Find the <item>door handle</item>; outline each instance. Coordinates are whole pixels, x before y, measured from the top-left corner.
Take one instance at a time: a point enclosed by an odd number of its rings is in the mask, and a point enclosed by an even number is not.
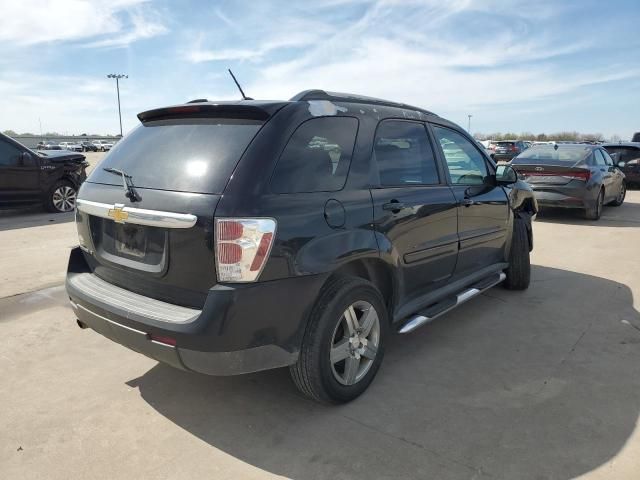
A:
[[[382,205],[382,209],[386,211],[390,211],[393,213],[397,213],[402,210],[405,206],[404,203],[400,202],[396,200],[391,200],[391,201]]]
[[[463,198],[465,199],[461,200],[460,205],[463,206],[468,207],[473,205],[476,203],[470,198]]]

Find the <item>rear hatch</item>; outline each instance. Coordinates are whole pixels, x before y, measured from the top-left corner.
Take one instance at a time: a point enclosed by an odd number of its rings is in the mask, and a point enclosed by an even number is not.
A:
[[[283,105],[270,104],[263,108],[247,105],[213,105],[207,104],[162,109],[140,114],[141,124],[120,141],[95,168],[79,192],[77,222],[80,242],[91,270],[103,280],[143,295],[180,305],[198,308],[202,307],[208,291],[217,282],[213,242],[213,225],[215,209],[228,181],[247,147],[270,116]]]
[[[560,186],[576,180],[586,182],[590,179],[591,171],[587,162],[591,154],[591,149],[587,147],[570,145],[571,146],[544,145],[542,146],[535,146],[525,151],[512,160],[511,165],[521,176],[527,182],[534,186]]]
[[[494,150],[496,154],[504,154],[517,153],[517,148],[514,142],[496,142],[495,145],[495,150]]]

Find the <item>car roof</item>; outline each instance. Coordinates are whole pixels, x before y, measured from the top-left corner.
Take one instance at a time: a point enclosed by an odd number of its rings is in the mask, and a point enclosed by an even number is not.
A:
[[[640,149],[640,142],[622,142],[618,143],[607,143],[600,145],[603,147],[629,147],[636,148]]]
[[[138,119],[143,122],[170,116],[172,112],[183,113],[191,110],[195,112],[201,107],[201,112],[218,110],[239,113],[258,119],[265,120],[287,105],[297,104],[304,105],[314,116],[333,115],[340,111],[348,111],[357,116],[361,115],[374,114],[377,118],[400,117],[411,119],[423,119],[427,116],[444,120],[432,112],[412,105],[349,93],[331,92],[318,89],[313,89],[300,92],[287,101],[279,100],[262,100],[212,101],[205,99],[198,99],[182,104],[145,111],[138,114]],[[355,106],[359,107],[352,110],[348,106]],[[448,121],[444,123],[455,125]]]

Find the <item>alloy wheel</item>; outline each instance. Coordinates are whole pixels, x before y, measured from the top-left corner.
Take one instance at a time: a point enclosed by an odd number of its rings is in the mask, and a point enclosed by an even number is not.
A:
[[[330,361],[334,378],[343,385],[354,385],[364,378],[373,364],[376,357],[380,341],[380,320],[377,312],[371,304],[365,301],[357,301],[348,307],[342,315],[332,335],[330,349]]]
[[[56,210],[63,212],[67,212],[72,211],[75,207],[77,194],[75,189],[67,185],[64,185],[57,188],[53,193],[52,202]]]

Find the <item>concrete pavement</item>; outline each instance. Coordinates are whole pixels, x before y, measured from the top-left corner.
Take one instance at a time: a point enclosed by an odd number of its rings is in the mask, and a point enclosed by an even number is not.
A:
[[[498,287],[408,336],[393,337],[376,381],[365,395],[347,406],[323,407],[301,397],[290,382],[286,369],[232,378],[215,378],[182,372],[159,364],[115,344],[93,332],[77,328],[62,287],[40,288],[61,281],[68,247],[76,241],[72,222],[61,220],[50,226],[37,215],[0,221],[0,253],[3,264],[3,286],[0,310],[2,387],[0,393],[0,463],[3,479],[249,478],[342,479],[402,478],[457,479],[490,478],[510,479],[575,478],[636,480],[640,475],[640,192],[632,191],[622,208],[606,208],[601,222],[588,222],[564,211],[542,215],[534,225],[536,244],[532,285],[527,292],[510,292]],[[51,253],[20,254],[20,249],[34,239],[48,244]],[[6,283],[17,276],[16,286],[7,290]],[[4,274],[7,262],[15,267]]]

